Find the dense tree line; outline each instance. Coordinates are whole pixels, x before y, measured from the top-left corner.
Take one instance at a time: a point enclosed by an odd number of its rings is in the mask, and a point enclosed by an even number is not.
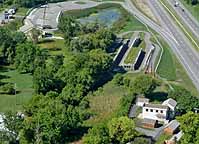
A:
[[[199,115],[197,113],[189,112],[185,114],[180,117],[177,118],[181,125],[180,124],[180,128],[183,132],[183,135],[181,139],[180,140],[179,144],[198,144],[199,142]]]
[[[24,116],[19,117],[15,114],[12,115],[13,121],[20,119],[20,128],[16,129],[12,127],[7,127],[9,131],[4,134],[3,135],[6,140],[15,143],[19,142],[22,143],[66,143],[75,138],[80,132],[80,128],[83,121],[89,118],[89,113],[86,111],[89,105],[86,97],[89,91],[93,91],[103,84],[103,81],[107,79],[107,74],[110,72],[112,64],[112,58],[106,51],[106,47],[110,47],[110,43],[114,41],[113,33],[109,34],[109,30],[103,27],[98,27],[98,33],[96,38],[87,50],[77,51],[73,51],[74,47],[73,45],[76,35],[71,32],[70,39],[66,36],[66,47],[64,55],[51,56],[45,51],[40,49],[36,44],[24,39],[24,41],[16,44],[15,47],[15,54],[13,57],[13,62],[15,65],[17,70],[22,73],[29,73],[33,74],[33,84],[35,91],[35,95],[29,103],[25,107],[23,112]],[[70,30],[70,23],[78,23],[73,19],[68,19],[70,20],[63,23],[66,27],[62,30],[63,32],[78,31],[79,27],[74,27]],[[85,33],[81,33],[87,36],[92,35],[94,38],[94,35],[88,31]],[[5,121],[9,121],[9,115],[5,117]],[[4,37],[4,33],[0,33],[0,36]],[[6,48],[9,46],[1,44]],[[16,135],[11,135],[14,131]],[[8,139],[8,135],[12,137]],[[19,136],[20,132],[20,138],[15,136]],[[82,25],[80,28],[83,29]]]
[[[24,43],[22,42],[26,41],[26,38],[24,34],[20,32],[13,32],[8,29],[1,27],[0,30],[0,52],[1,60],[1,64],[6,63],[10,64],[14,63],[14,59],[16,55],[16,46],[19,44]]]

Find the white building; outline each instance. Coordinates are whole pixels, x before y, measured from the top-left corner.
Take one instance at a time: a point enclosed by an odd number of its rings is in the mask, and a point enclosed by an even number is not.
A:
[[[149,104],[149,99],[141,97],[138,97],[136,101],[136,105],[142,107],[146,104]]]
[[[175,111],[177,103],[176,101],[170,98],[170,99],[165,100],[162,104],[144,104],[142,111],[142,118],[145,119],[149,119],[161,121],[165,123],[168,123],[169,120],[173,119],[173,118],[175,115]]]
[[[158,104],[147,104],[143,107],[142,114],[143,119],[149,119],[161,121],[165,123],[167,123],[169,119],[169,107],[164,105]]]

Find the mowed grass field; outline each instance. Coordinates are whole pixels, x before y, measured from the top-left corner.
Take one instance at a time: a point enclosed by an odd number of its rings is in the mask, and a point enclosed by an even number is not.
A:
[[[161,44],[164,49],[164,53],[163,53],[161,61],[159,66],[157,70],[157,74],[162,78],[166,79],[168,81],[172,84],[175,84],[180,85],[184,87],[188,90],[192,92],[192,94],[197,96],[198,94],[198,92],[188,75],[184,68],[179,61],[176,56],[168,45],[161,37],[158,37],[159,40]]]
[[[24,104],[28,102],[31,98],[34,91],[33,89],[32,76],[29,74],[21,74],[19,73],[15,70],[9,69],[4,67],[0,67],[0,72],[1,82],[6,83],[16,83],[16,87],[17,93],[18,94],[14,95],[0,94],[0,112],[13,111],[17,111],[22,110]]]

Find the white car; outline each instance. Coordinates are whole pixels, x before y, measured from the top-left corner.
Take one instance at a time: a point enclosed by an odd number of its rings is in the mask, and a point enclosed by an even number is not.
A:
[[[48,8],[48,5],[41,5],[40,8]]]

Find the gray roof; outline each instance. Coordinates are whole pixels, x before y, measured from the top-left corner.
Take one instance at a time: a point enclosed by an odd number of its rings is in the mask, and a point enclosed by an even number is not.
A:
[[[145,106],[143,107],[153,108],[166,109],[168,109],[168,106],[163,105],[159,104],[145,104]]]
[[[163,105],[167,105],[168,107],[168,104],[172,106],[172,107],[176,107],[177,103],[174,99],[170,98],[166,100],[163,102]]]
[[[138,97],[137,100],[137,102],[149,102],[149,99],[141,97]]]
[[[149,124],[153,124],[154,125],[157,121],[152,119],[144,118],[142,122],[142,123]]]
[[[180,125],[180,123],[176,120],[172,120],[166,127],[167,128],[171,128],[169,129],[176,130]]]

